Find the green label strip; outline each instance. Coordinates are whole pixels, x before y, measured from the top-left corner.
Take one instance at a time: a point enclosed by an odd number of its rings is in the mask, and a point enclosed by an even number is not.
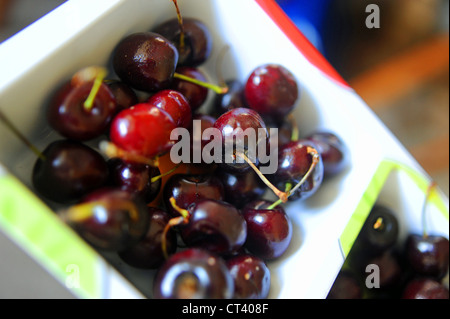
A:
[[[341,248],[345,258],[349,253],[362,227],[386,182],[387,179],[394,170],[400,170],[406,173],[411,180],[415,183],[424,194],[427,192],[431,181],[423,175],[410,167],[398,162],[389,160],[384,160],[379,166],[362,198],[354,212],[340,237]],[[449,213],[448,208],[439,192],[433,191],[430,195],[429,202],[435,205],[447,220],[449,220]]]
[[[100,292],[99,255],[74,232],[58,218],[56,214],[51,210],[17,179],[11,175],[0,176],[0,231],[3,231],[36,260],[76,296],[80,298],[99,298]]]

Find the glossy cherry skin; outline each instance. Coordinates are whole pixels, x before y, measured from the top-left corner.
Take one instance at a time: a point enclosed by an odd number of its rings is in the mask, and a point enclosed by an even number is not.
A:
[[[171,19],[154,28],[153,31],[167,38],[176,46],[179,53],[179,57],[178,66],[188,66],[195,67],[201,65],[210,57],[212,50],[212,37],[208,28],[204,23],[197,19],[191,18],[183,18],[183,26],[185,37],[185,44],[183,49],[180,45],[180,26],[177,18]]]
[[[268,297],[270,290],[270,284],[271,276],[270,271],[265,262],[261,259],[255,256],[248,254],[239,254],[226,260],[227,266],[234,281],[235,290],[233,298],[240,299],[265,299]]]
[[[338,174],[344,170],[348,164],[348,149],[344,143],[335,133],[322,131],[318,131],[308,135],[308,136],[304,138],[310,140],[317,146],[317,150],[320,154],[323,162],[324,170],[324,175],[328,177]]]
[[[147,92],[153,92],[168,88],[170,84],[178,62],[178,52],[175,46],[165,38],[159,34],[151,32],[137,32],[129,35],[123,38],[117,45],[113,52],[112,61],[114,70],[119,78],[134,89]]]
[[[205,167],[210,164],[213,165],[214,161],[207,164],[204,160],[203,154],[203,150],[207,144],[211,141],[210,137],[205,136],[205,139],[203,139],[203,134],[206,129],[213,128],[216,118],[204,113],[195,113],[193,117],[192,127],[190,128],[191,148],[190,147],[191,155],[191,163],[195,165],[202,165]],[[213,159],[214,154],[211,152],[210,154]]]
[[[171,131],[177,127],[171,116],[164,110],[150,105],[146,103],[140,103],[130,108],[123,110],[117,114],[111,124],[110,131],[110,141],[123,150],[151,158],[166,153],[172,147],[175,142],[170,140]]]
[[[272,209],[268,209],[272,202],[264,200],[258,200],[248,204],[242,209],[242,213],[247,223],[247,239],[244,247],[252,254],[264,260],[272,260],[281,257],[289,247],[292,237],[293,230],[291,221],[289,217],[282,206],[278,206]]]
[[[222,182],[215,176],[207,174],[202,175],[184,174],[175,174],[168,180],[164,186],[163,193],[163,199],[167,211],[172,217],[181,216],[172,206],[170,202],[170,198],[174,198],[178,207],[183,209],[187,209],[198,200],[205,199],[224,200],[224,188]]]
[[[148,103],[152,105],[162,109],[170,114],[177,127],[190,128],[192,121],[192,111],[188,101],[182,93],[178,91],[168,89],[157,92],[148,99]]]
[[[313,158],[308,149],[309,146],[316,150],[316,146],[311,142],[306,140],[296,140],[280,147],[278,155],[278,165],[276,173],[267,176],[281,191],[285,191],[288,184],[290,184],[292,188],[299,183],[310,169],[313,162]],[[312,172],[306,180],[289,198],[289,200],[303,200],[308,198],[315,194],[320,187],[322,183],[324,175],[323,170],[323,163],[320,158]]]
[[[112,92],[116,100],[117,106],[117,112],[130,107],[139,103],[138,97],[135,91],[128,85],[121,81],[115,80],[105,81],[105,83],[109,88]]]
[[[228,92],[224,94],[219,94],[215,96],[213,103],[213,114],[218,117],[227,112],[233,109],[238,108],[247,108],[246,104],[244,94],[243,92],[244,88],[243,84],[238,80],[230,80],[225,82],[228,88]]]
[[[171,88],[182,93],[186,98],[192,110],[195,111],[199,109],[205,102],[208,96],[209,90],[203,86],[180,79],[174,78],[171,85]],[[208,82],[206,77],[201,70],[191,67],[180,67],[176,69],[177,74],[178,73],[189,77],[203,82]]]
[[[119,158],[113,158],[107,161],[110,172],[110,183],[111,185],[133,193],[140,197],[147,203],[152,202],[158,195],[162,185],[161,178],[153,182],[150,180],[154,177],[161,175],[160,170],[156,167],[140,163],[125,161]]]
[[[169,258],[159,269],[154,280],[153,295],[154,299],[229,299],[233,297],[234,285],[233,280],[223,259],[212,253],[202,249],[195,248],[191,248],[173,254]]]
[[[216,121],[214,125],[214,128],[219,130],[222,138],[223,150],[223,155],[222,168],[241,173],[251,168],[245,161],[236,161],[235,154],[236,153],[228,154],[227,149],[231,149],[236,151],[236,142],[241,143],[243,147],[242,151],[246,152],[250,149],[254,149],[255,154],[246,154],[253,164],[257,166],[259,162],[257,157],[260,143],[265,143],[267,152],[269,140],[269,134],[263,119],[256,111],[246,108],[237,108],[229,111],[220,116]],[[245,132],[248,129],[254,133],[255,140],[247,139]]]
[[[439,282],[435,280],[428,278],[419,278],[413,280],[409,282],[404,291],[401,299],[449,299],[449,292],[447,288]]]
[[[363,292],[362,287],[357,278],[354,274],[348,271],[343,271],[341,270],[335,280],[327,296],[327,299],[363,299]]]
[[[256,174],[252,169],[240,174],[217,169],[216,176],[223,182],[225,193],[225,200],[238,208],[243,208],[248,203],[257,199],[261,198],[267,189],[266,185],[264,183]]]
[[[47,118],[49,125],[64,137],[80,141],[86,141],[99,136],[106,131],[117,109],[116,100],[112,92],[106,84],[102,83],[91,108],[87,108],[83,105],[88,98],[93,86],[93,81],[88,81],[75,86],[70,82],[64,85],[55,95],[51,101],[47,113]]]
[[[165,258],[162,248],[162,238],[164,230],[170,219],[170,217],[164,210],[153,207],[148,207],[148,213],[150,216],[150,220],[148,229],[144,237],[139,242],[125,250],[119,252],[120,258],[128,264],[136,268],[145,269],[157,269],[165,262]],[[167,251],[169,255],[174,254],[177,248],[177,238],[174,230],[170,230],[166,235]]]
[[[290,113],[295,106],[299,96],[299,90],[297,82],[292,73],[283,66],[275,64],[266,64],[258,67],[251,73],[245,85],[245,97],[248,107],[252,108],[264,117],[273,117],[277,119],[283,119],[286,115]]]
[[[433,235],[424,236],[416,234],[410,234],[407,239],[406,244],[406,253],[409,264],[413,270],[418,274],[440,280],[444,277],[448,270],[449,264],[449,240],[442,236],[431,236]]]
[[[42,153],[45,157],[45,160],[39,158],[34,165],[32,175],[32,182],[35,189],[46,198],[59,203],[73,203],[92,191],[105,185],[108,179],[108,167],[104,158],[95,150],[79,142],[68,140],[60,140],[50,143]]]
[[[121,251],[128,248],[140,241],[147,231],[149,222],[149,217],[146,204],[132,194],[123,190],[111,188],[103,188],[95,191],[86,196],[82,201],[81,205],[90,204],[83,211],[80,218],[74,218],[73,215],[69,215],[67,210],[60,213],[62,217],[79,235],[96,248],[111,251]],[[77,210],[78,205],[76,205],[71,208]]]
[[[197,200],[194,205],[190,206],[189,211],[189,222],[180,228],[180,233],[183,240],[188,247],[194,247],[203,248],[218,254],[227,254],[240,248],[244,245],[247,234],[247,229],[246,222],[239,210],[227,202],[208,199]]]

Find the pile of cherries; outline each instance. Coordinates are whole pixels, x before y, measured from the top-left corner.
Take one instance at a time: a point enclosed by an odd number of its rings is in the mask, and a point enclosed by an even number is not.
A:
[[[296,79],[284,66],[268,64],[257,67],[244,83],[235,78],[225,82],[224,87],[208,83],[200,67],[211,55],[212,39],[208,29],[200,20],[181,17],[177,6],[178,16],[151,30],[127,35],[116,46],[111,57],[116,78],[107,78],[107,70],[102,67],[86,67],[75,74],[52,96],[47,112],[48,124],[64,138],[54,142],[39,154],[32,175],[33,186],[48,202],[64,205],[57,213],[90,244],[98,250],[116,252],[121,259],[132,267],[157,270],[153,289],[155,298],[267,298],[270,287],[270,274],[266,263],[283,255],[289,247],[293,231],[291,221],[282,205],[288,201],[303,200],[313,195],[327,177],[340,173],[345,167],[347,158],[343,142],[332,132],[317,132],[301,139],[291,114],[299,98],[299,88]],[[173,165],[167,155],[176,142],[170,138],[175,128],[192,129],[193,120],[201,120],[202,129],[215,128],[220,131],[224,140],[238,129],[264,129],[269,143],[278,142],[278,168],[276,173],[265,176],[258,171],[258,158],[253,163],[243,154],[234,154],[235,160],[229,163]],[[216,94],[209,113],[200,112],[212,90]],[[281,129],[278,141],[270,140],[269,130],[272,126]],[[279,200],[275,201],[265,199],[264,194],[272,189]]]
[[[409,233],[405,240],[399,238],[399,222],[394,211],[383,205],[377,204],[372,209],[328,295],[327,299],[449,299],[448,283],[449,261],[449,240],[443,236],[428,234],[425,230],[424,234]]]

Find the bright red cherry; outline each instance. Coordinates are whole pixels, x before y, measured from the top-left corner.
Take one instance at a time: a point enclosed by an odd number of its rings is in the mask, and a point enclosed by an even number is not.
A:
[[[297,81],[291,72],[281,65],[273,64],[266,64],[256,68],[249,76],[244,89],[245,97],[249,107],[255,110],[264,117],[273,117],[278,119],[282,119],[291,112],[294,107],[299,96],[299,91]]]
[[[171,115],[171,116],[174,121],[176,126],[179,127],[189,128],[192,123],[192,112],[191,107],[188,101],[184,95],[179,91],[167,89],[158,92],[153,95],[148,99],[148,103],[152,105],[162,109]]]
[[[116,146],[123,150],[143,156],[153,158],[169,151],[175,142],[170,140],[171,131],[176,128],[176,124],[168,113],[162,109],[157,107],[153,107],[147,103],[141,103],[128,109],[123,110],[117,114],[111,124],[110,133],[111,142]]]

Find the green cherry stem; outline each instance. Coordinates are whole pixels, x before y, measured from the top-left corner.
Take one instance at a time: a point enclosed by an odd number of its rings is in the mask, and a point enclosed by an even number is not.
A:
[[[106,77],[107,73],[106,69],[102,68],[98,68],[98,73],[95,78],[93,85],[93,86],[88,97],[87,98],[84,103],[84,107],[87,111],[91,110],[94,104],[95,99],[102,84],[105,77]]]
[[[7,128],[13,132],[32,152],[42,160],[45,162],[46,158],[41,151],[26,138],[17,128],[1,110],[0,111],[0,120],[5,124]]]
[[[275,208],[279,205],[283,203],[284,202],[280,199],[279,199],[271,205],[266,209],[271,210]],[[292,189],[292,185],[291,183],[287,183],[286,186],[285,192],[287,193]]]
[[[427,204],[433,191],[437,185],[437,183],[433,181],[432,181],[428,187],[426,193],[425,201],[424,202],[422,209],[422,218],[423,236],[424,238],[428,237],[428,231],[426,219]]]
[[[153,183],[159,180],[168,175],[169,175],[178,169],[181,165],[181,162],[179,165],[178,163],[175,167],[168,171],[164,173],[159,175],[152,178],[151,179],[151,183]]]
[[[206,88],[213,90],[215,93],[220,94],[224,94],[228,92],[229,88],[226,86],[219,86],[209,83],[192,78],[179,73],[175,72],[173,77],[182,80],[195,84],[199,85]]]

